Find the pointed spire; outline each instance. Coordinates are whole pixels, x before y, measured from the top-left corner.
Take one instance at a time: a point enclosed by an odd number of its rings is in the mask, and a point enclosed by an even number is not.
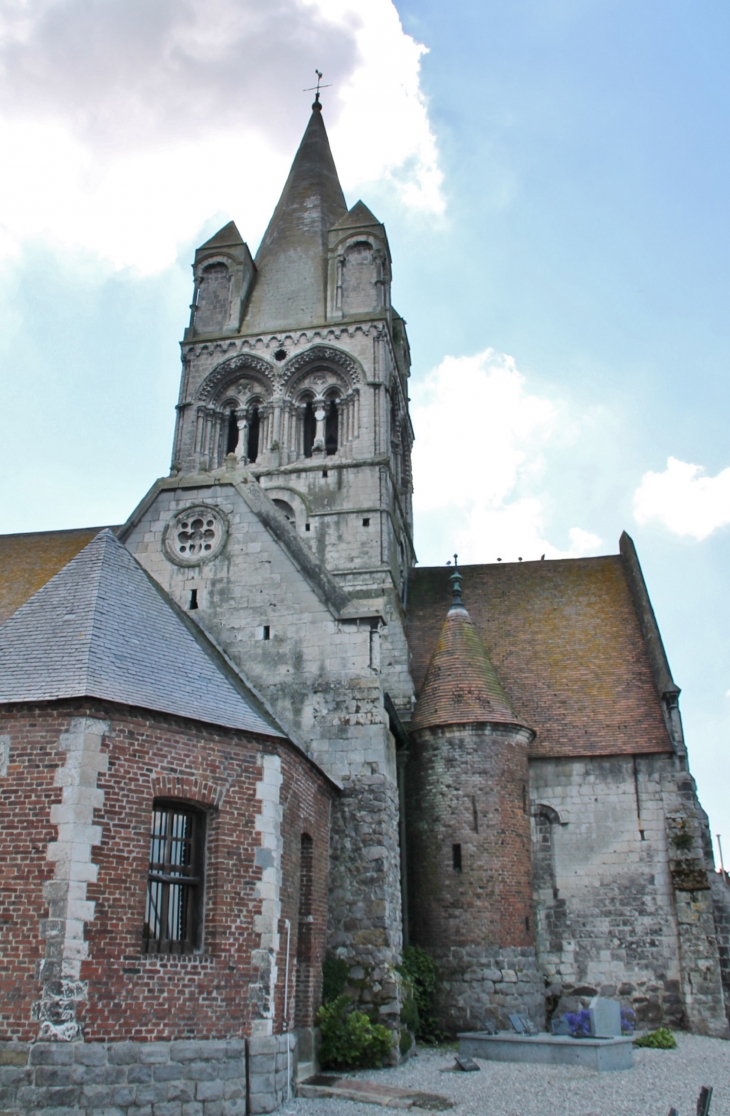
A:
[[[305,327],[325,321],[328,247],[327,232],[348,212],[328,140],[319,102],[315,101],[310,119],[280,198],[256,256],[257,278],[243,327],[246,332],[268,331],[283,328]]]
[[[415,729],[445,725],[473,723],[524,726],[523,722],[514,711],[497,675],[481,639],[462,601],[461,594],[462,575],[456,567],[450,578],[453,599],[429,665],[425,680],[414,711],[411,728]]]
[[[200,251],[217,247],[240,245],[244,243],[237,227],[234,221],[230,221],[201,246]]]

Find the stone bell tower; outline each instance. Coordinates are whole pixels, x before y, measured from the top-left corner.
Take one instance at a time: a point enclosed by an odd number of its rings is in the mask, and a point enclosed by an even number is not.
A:
[[[385,228],[361,201],[347,210],[317,99],[291,170],[255,259],[232,221],[195,252],[192,315],[182,343],[182,374],[170,476],[159,480],[126,524],[121,537],[146,568],[234,661],[285,731],[343,785],[334,813],[330,864],[329,949],[349,961],[354,987],[395,1027],[399,1009],[395,966],[403,949],[397,738],[404,739],[397,711],[410,713],[413,691],[404,626],[404,600],[408,569],[413,563],[411,495],[411,426],[408,411],[409,350],[404,321],[390,305],[391,259]]]
[[[347,592],[403,591],[404,574],[412,563],[411,452],[413,437],[406,400],[410,360],[405,324],[390,304],[391,260],[385,228],[361,201],[347,210],[322,118],[318,100],[254,262],[233,221],[195,252],[192,316],[182,346],[184,366],[173,455],[173,471],[184,473],[219,470],[234,453],[236,468],[247,468]]]

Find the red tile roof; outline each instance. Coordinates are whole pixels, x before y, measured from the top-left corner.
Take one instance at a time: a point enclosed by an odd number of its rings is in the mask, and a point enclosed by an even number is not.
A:
[[[488,723],[515,724],[520,723],[499,680],[478,633],[466,609],[453,605],[448,612],[426,674],[426,678],[413,713],[412,727],[417,728],[466,723]]]
[[[464,602],[518,719],[538,732],[529,755],[547,757],[662,752],[672,751],[648,652],[631,595],[622,558],[618,555],[595,558],[462,566]],[[442,629],[444,612],[450,601],[448,567],[414,569],[409,583],[408,633],[416,691],[420,695],[428,665]]]

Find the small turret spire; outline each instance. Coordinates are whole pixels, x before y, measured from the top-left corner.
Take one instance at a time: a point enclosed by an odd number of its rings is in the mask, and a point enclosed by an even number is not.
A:
[[[452,590],[452,603],[451,608],[464,608],[461,595],[462,589],[462,576],[458,569],[458,554],[454,554],[454,571],[450,578]]]

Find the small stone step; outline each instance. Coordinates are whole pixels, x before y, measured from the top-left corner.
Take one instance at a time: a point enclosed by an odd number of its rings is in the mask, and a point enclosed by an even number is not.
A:
[[[297,1083],[297,1095],[301,1097],[314,1098],[334,1097],[395,1108],[424,1108],[440,1112],[453,1106],[447,1098],[369,1081],[331,1076],[320,1074]]]

